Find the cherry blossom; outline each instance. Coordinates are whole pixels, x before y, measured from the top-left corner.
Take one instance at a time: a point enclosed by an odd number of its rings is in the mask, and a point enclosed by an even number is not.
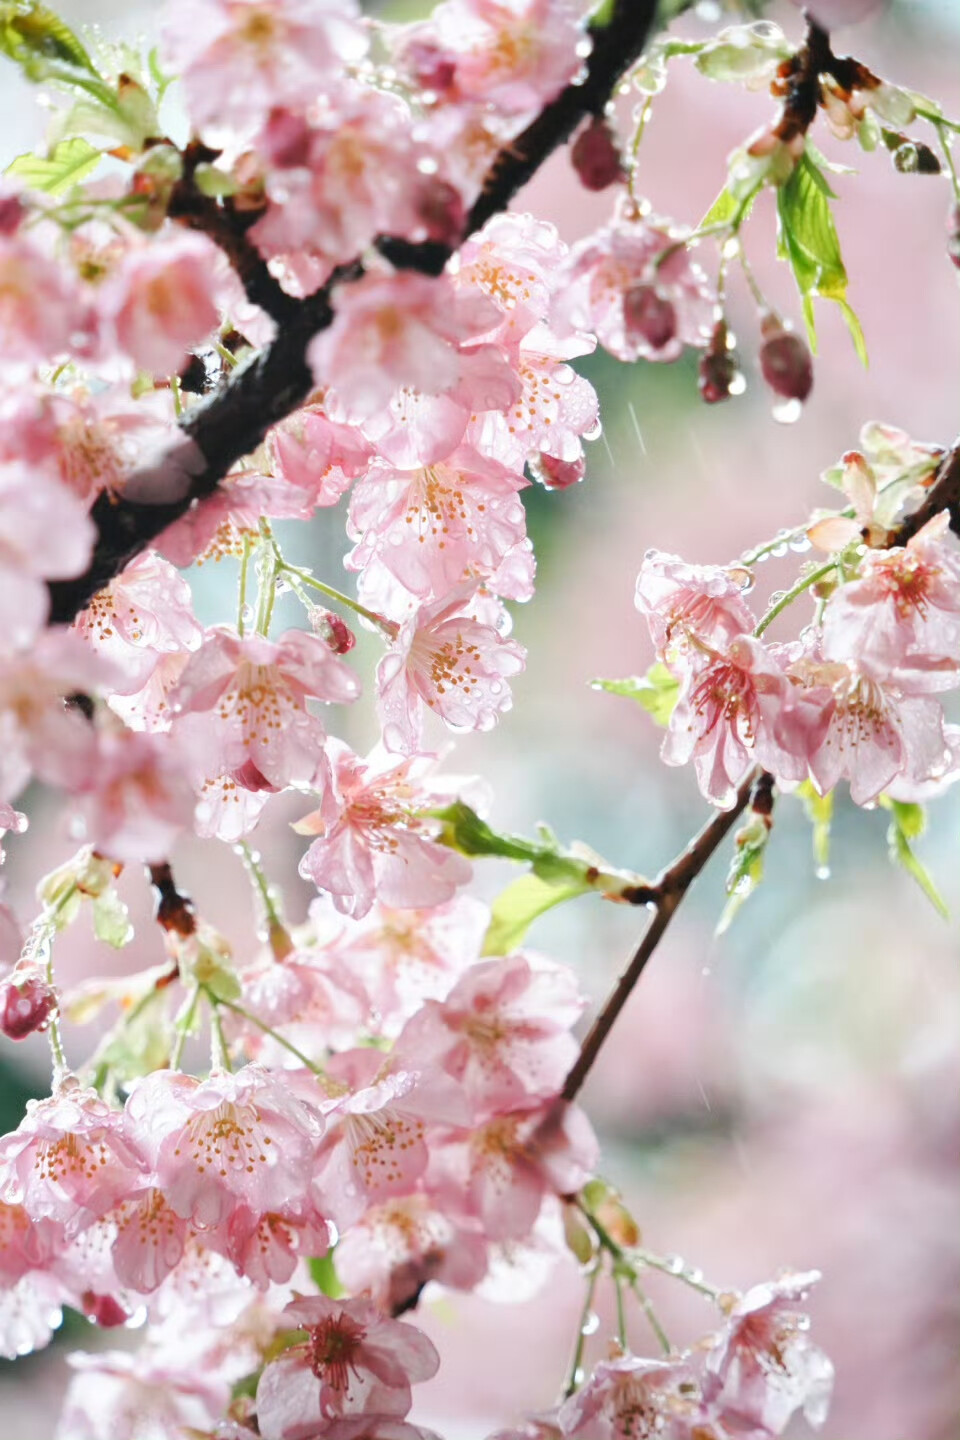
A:
[[[286,631],[274,642],[257,635],[242,637],[224,625],[210,630],[184,670],[169,702],[181,714],[174,726],[191,735],[198,733],[185,717],[205,715],[204,729],[215,745],[215,762],[207,770],[208,777],[230,772],[246,789],[261,789],[261,781],[279,788],[293,781],[307,782],[314,776],[326,736],[322,723],[306,709],[307,697],[343,703],[356,699],[360,685],[352,671],[318,638],[300,631]],[[252,776],[241,773],[247,763],[255,767]]]
[[[73,350],[87,348],[92,328],[90,313],[77,285],[71,284],[69,274],[47,255],[27,235],[0,233],[0,337],[5,361],[39,361]]]
[[[472,1290],[486,1273],[488,1244],[477,1221],[452,1215],[438,1205],[425,1193],[416,1193],[371,1206],[339,1242],[336,1259],[338,1275],[356,1293],[366,1293],[386,1312],[396,1314],[415,1305],[424,1285],[431,1282],[458,1289]]]
[[[226,0],[179,0],[167,6],[164,32],[166,55],[182,76],[192,121],[202,132],[236,125],[243,133],[276,105],[309,104],[324,86],[337,79],[343,65],[362,59],[368,43],[353,0]]]
[[[124,1131],[148,1159],[167,1202],[175,1213],[200,1227],[213,1228],[226,1223],[242,1205],[256,1217],[280,1211],[296,1196],[304,1194],[310,1164],[323,1127],[320,1113],[289,1093],[280,1080],[257,1066],[248,1066],[235,1074],[214,1074],[202,1083],[186,1075],[157,1071],[137,1082],[126,1104]]]
[[[97,745],[89,771],[74,788],[75,800],[74,811],[78,838],[89,840],[102,852],[124,862],[157,862],[166,858],[179,834],[191,825],[194,797],[179,751],[168,736],[141,734],[128,730],[106,729],[97,734]]]
[[[187,350],[200,343],[217,326],[219,317],[215,301],[219,255],[212,243],[201,235],[177,235],[163,242],[129,249],[98,292],[99,307],[104,323],[110,327],[116,342],[131,358],[138,368],[158,376],[178,370]]]
[[[47,618],[49,602],[44,580],[72,577],[82,573],[89,560],[96,534],[83,506],[68,489],[46,473],[32,469],[22,462],[10,460],[0,464],[0,616],[3,626],[3,649],[30,645]]]
[[[820,1276],[817,1271],[800,1274],[787,1274],[777,1281],[753,1287],[734,1307],[724,1331],[716,1338],[706,1357],[707,1381],[704,1388],[707,1398],[722,1409],[724,1419],[736,1433],[755,1427],[762,1434],[780,1435],[795,1412],[801,1409],[809,1422],[818,1427],[826,1417],[833,1380],[833,1367],[827,1357],[810,1339],[805,1318],[796,1307]]]
[[[743,598],[743,586],[730,571],[714,566],[692,566],[675,556],[651,549],[645,555],[637,581],[635,599],[637,609],[646,617],[659,657],[665,660],[673,650],[687,650],[696,645],[721,647],[752,631],[757,621]]]
[[[363,762],[343,742],[329,741],[326,750],[332,779],[318,809],[295,824],[298,833],[317,836],[301,861],[299,872],[329,894],[340,912],[362,919],[376,899],[394,908],[426,908],[447,902],[471,876],[471,867],[463,857],[432,840],[438,824],[416,814],[433,801],[427,777],[434,764],[433,756],[412,756],[398,763],[383,752]]]
[[[450,728],[488,730],[513,703],[507,680],[525,667],[525,652],[518,643],[504,638],[495,627],[470,617],[469,607],[472,596],[458,596],[421,606],[400,628],[394,647],[387,652],[378,669],[378,705],[383,727],[383,742],[389,750],[408,753],[420,747],[424,705],[435,712]]]
[[[202,628],[194,617],[189,585],[168,562],[154,552],[148,551],[136,559],[109,585],[95,595],[87,609],[78,617],[76,628],[94,648],[100,651],[131,677],[132,693],[143,688],[161,655],[178,654],[198,648],[202,635]]]
[[[644,1440],[648,1437],[663,1436],[667,1440],[692,1440],[695,1435],[711,1435],[711,1430],[694,1428],[700,1416],[699,1391],[691,1368],[685,1361],[676,1360],[652,1361],[627,1354],[598,1365],[586,1383],[562,1405],[557,1418],[561,1434],[574,1440]]]
[[[484,961],[470,967],[442,1002],[427,1000],[409,1020],[397,1042],[394,1054],[445,1070],[461,1084],[479,1117],[501,1112],[535,1098],[546,1098],[558,1092],[579,1048],[569,1032],[582,1010],[582,1001],[571,971],[518,953],[506,959]]]
[[[266,1366],[257,1388],[257,1410],[260,1432],[265,1440],[307,1440],[333,1420],[355,1416],[404,1417],[411,1406],[411,1385],[435,1375],[440,1359],[428,1338],[410,1325],[386,1318],[367,1300],[334,1301],[320,1296],[292,1301],[283,1312],[294,1327],[308,1331],[305,1343],[290,1349]],[[370,1433],[365,1426],[358,1427],[357,1437]]]

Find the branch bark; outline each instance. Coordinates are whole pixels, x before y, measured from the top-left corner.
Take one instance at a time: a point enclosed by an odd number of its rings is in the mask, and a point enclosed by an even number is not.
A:
[[[285,297],[246,239],[239,217],[185,189],[175,201],[181,221],[208,232],[224,249],[254,300],[279,320],[277,339],[235,372],[221,390],[183,416],[184,439],[147,472],[134,472],[126,484],[132,495],[145,488],[174,497],[160,505],[101,494],[91,512],[99,534],[90,567],[76,579],[50,582],[51,623],[69,624],[94,596],[174,521],[211,494],[237,461],[257,448],[271,428],[304,402],[315,384],[305,357],[311,338],[333,322],[333,297],[337,286],[358,280],[364,272],[361,259],[338,268],[321,289],[301,302]],[[601,112],[622,76],[641,54],[656,15],[656,0],[615,0],[607,20],[588,28],[593,47],[580,82],[568,85],[523,132],[500,151],[466,220],[464,240],[509,202],[586,116]],[[437,275],[455,252],[433,242],[419,245],[384,236],[376,247],[395,266]]]

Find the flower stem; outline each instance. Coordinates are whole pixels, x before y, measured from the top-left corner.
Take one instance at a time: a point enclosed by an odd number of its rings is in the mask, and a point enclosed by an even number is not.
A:
[[[594,1262],[588,1276],[584,1303],[582,1308],[576,1343],[564,1395],[565,1399],[575,1392],[581,1382],[582,1376],[582,1365],[591,1311],[598,1278],[603,1265],[603,1252],[601,1251]]]
[[[228,1072],[232,1071],[228,1044],[223,1029],[217,998],[208,990],[206,994],[210,1007],[211,1069],[222,1069]]]
[[[672,1259],[660,1256],[643,1248],[637,1248],[631,1252],[641,1267],[650,1268],[671,1276],[717,1304],[724,1293],[720,1288],[711,1285],[705,1281],[694,1271]]]
[[[831,558],[800,579],[773,604],[769,607],[755,628],[754,634],[758,639],[778,615],[790,605],[797,598],[820,580],[824,578],[836,568],[836,558]]]
[[[240,566],[238,589],[237,630],[239,637],[243,639],[245,631],[245,613],[247,606],[247,590],[250,554],[250,539],[249,534],[245,532],[243,536],[243,545]]]
[[[672,1349],[670,1342],[646,1292],[640,1286],[635,1276],[629,1282],[632,1290],[644,1313],[664,1354],[669,1355]]]
[[[170,1058],[170,1069],[175,1071],[180,1069],[184,1050],[188,1036],[193,1024],[200,998],[201,988],[197,983],[191,991],[185,1011],[179,1020],[177,1026],[177,1035]]]
[[[623,1288],[625,1279],[629,1279],[616,1267],[613,1272],[616,1301],[618,1342],[623,1352],[629,1351],[628,1329],[624,1301]]]
[[[216,997],[213,1002],[218,1006],[223,1006],[237,1014],[274,1040],[296,1058],[319,1079],[327,1083],[327,1078],[323,1068],[314,1062],[292,1042],[241,1004],[221,997]]]
[[[949,138],[946,132],[946,128],[944,122],[934,122],[938,138],[946,162],[955,201],[960,206],[960,181],[954,161]]]
[[[353,611],[367,620],[391,638],[395,638],[399,628],[395,623],[376,613],[342,592],[317,579],[309,572],[281,561],[281,570],[295,577],[300,582],[320,592],[333,601]]]

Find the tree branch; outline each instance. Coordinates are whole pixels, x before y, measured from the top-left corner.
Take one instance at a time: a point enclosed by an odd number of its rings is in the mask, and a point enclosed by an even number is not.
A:
[[[733,805],[729,810],[716,811],[695,838],[652,885],[650,903],[654,909],[653,919],[583,1041],[579,1055],[568,1075],[561,1093],[564,1100],[572,1101],[578,1093],[620,1013],[688,890],[749,804],[756,788],[762,788],[766,773],[755,768],[740,785]]]
[[[364,272],[360,259],[339,267],[320,290],[302,302],[286,297],[245,237],[240,218],[196,193],[191,181],[177,192],[177,219],[205,230],[222,246],[247,287],[248,296],[279,320],[277,339],[233,373],[222,389],[182,417],[183,438],[148,472],[136,471],[125,486],[133,496],[144,489],[174,497],[160,505],[101,494],[91,512],[99,534],[91,563],[83,576],[50,583],[52,623],[69,624],[97,593],[170,524],[213,492],[235,463],[257,447],[270,429],[304,402],[315,384],[305,357],[311,337],[333,323],[332,297],[338,285],[358,280]],[[522,134],[506,145],[493,162],[464,228],[464,240],[509,202],[584,117],[602,110],[623,74],[639,58],[656,14],[656,0],[615,0],[607,20],[588,27],[593,46],[580,83],[568,85]],[[376,246],[397,268],[410,268],[438,275],[454,251],[432,241],[419,245],[386,236]]]
[[[945,508],[950,514],[950,529],[960,537],[960,437],[942,459],[935,479],[923,503],[888,535],[884,548],[904,545],[918,533],[920,529]]]

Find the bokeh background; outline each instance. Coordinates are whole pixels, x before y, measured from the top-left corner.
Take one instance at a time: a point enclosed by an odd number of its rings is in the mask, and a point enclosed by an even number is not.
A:
[[[960,1189],[957,1172],[960,1089],[956,923],[941,920],[906,875],[888,866],[883,811],[861,812],[838,796],[829,878],[817,878],[802,806],[789,796],[778,802],[765,882],[722,939],[715,938],[729,849],[702,878],[657,952],[582,1097],[604,1143],[604,1173],[623,1190],[651,1249],[680,1254],[718,1283],[743,1288],[787,1267],[825,1272],[810,1307],[816,1335],[838,1367],[828,1440],[952,1440],[960,1430]],[[731,309],[749,382],[746,395],[711,410],[697,400],[695,362],[624,367],[601,353],[577,363],[601,393],[604,435],[590,446],[587,481],[570,494],[525,493],[540,572],[536,599],[515,613],[516,632],[531,654],[511,711],[495,733],[459,740],[450,765],[492,782],[494,824],[528,833],[544,819],[565,839],[584,839],[616,864],[653,873],[679,850],[705,817],[692,775],[659,764],[659,733],[633,702],[591,690],[591,678],[643,672],[653,655],[631,598],[639,559],[651,545],[703,562],[726,562],[832,498],[818,478],[872,418],[891,422],[923,440],[949,443],[959,427],[960,292],[944,250],[947,183],[894,172],[887,157],[836,143],[819,124],[814,137],[824,152],[858,171],[836,177],[836,220],[871,358],[865,373],[832,306],[817,303],[821,342],[814,392],[798,424],[777,425],[752,363],[757,339],[754,308],[733,275]],[[520,1302],[450,1295],[427,1301],[420,1318],[443,1352],[442,1373],[423,1390],[414,1416],[455,1440],[470,1440],[554,1399],[565,1374],[582,1304],[583,1281],[571,1259],[542,1276],[526,1259],[515,1276]],[[772,112],[770,97],[713,85],[677,61],[643,140],[641,187],[658,212],[695,225],[722,184],[727,153]],[[887,6],[834,39],[884,76],[937,97],[948,115],[960,116],[960,9],[952,0]],[[596,1003],[637,941],[642,916],[589,897],[538,920],[529,943],[574,965]],[[243,956],[257,945],[247,880],[229,847],[186,844],[176,858],[179,881]],[[39,1440],[50,1434],[68,1372],[60,1346],[0,1371],[2,1440]],[[161,951],[144,882],[123,878],[138,937],[119,957],[96,946],[85,917],[57,945],[60,980],[156,964]],[[30,832],[8,848],[7,899],[29,920],[36,879],[72,849],[49,795],[29,794]],[[571,241],[606,219],[608,199],[585,196],[560,153],[518,202],[553,221]],[[311,892],[295,875],[301,847],[281,801],[263,826],[258,841],[293,919],[304,916]],[[34,95],[10,68],[0,70],[0,166],[38,141],[44,123]],[[0,1052],[0,1123],[15,1127],[28,1094],[44,1092],[49,1065],[43,1043]],[[774,257],[773,204],[764,196],[744,232],[747,251],[769,296],[790,317],[799,313],[790,277]],[[69,22],[133,39],[153,33],[157,8],[113,0],[70,0],[59,8]],[[934,805],[921,851],[955,915],[959,906],[955,799]],[[313,526],[289,529],[284,549],[336,583],[345,545],[340,512],[323,512]],[[672,1281],[648,1285],[670,1337],[689,1341],[713,1323],[705,1304]],[[196,574],[197,609],[208,622],[232,613],[235,575],[229,561]],[[343,718],[342,733],[360,750],[375,737],[371,711],[361,706]],[[766,564],[757,596],[791,582],[799,556]],[[477,868],[477,892],[492,897],[510,873],[494,862]],[[596,1358],[612,1325],[608,1298],[600,1297]],[[801,15],[788,4],[768,13],[799,35]],[[75,1318],[66,1331],[88,1347],[104,1340]],[[781,639],[809,618],[804,602],[778,628]],[[370,676],[376,647],[362,637],[357,664]],[[424,7],[381,5],[378,13],[404,19]],[[634,1347],[656,1353],[638,1318]],[[626,131],[635,96],[618,101]],[[72,1053],[83,1055],[85,1036],[67,1034]]]

